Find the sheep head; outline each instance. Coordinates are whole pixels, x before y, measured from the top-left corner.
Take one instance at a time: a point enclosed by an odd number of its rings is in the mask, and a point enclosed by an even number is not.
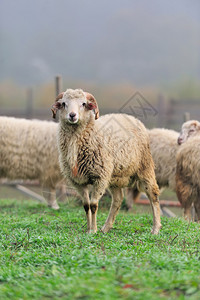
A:
[[[64,92],[58,95],[52,107],[53,118],[55,118],[56,114],[56,113],[59,109],[60,113],[60,118],[66,120],[68,123],[73,124],[77,124],[80,120],[82,121],[86,120],[90,117],[93,110],[94,110],[95,114],[95,119],[99,119],[99,111],[97,102],[93,95],[84,91],[80,89],[72,90],[73,89],[68,89]]]
[[[180,145],[185,142],[192,136],[194,136],[200,134],[200,122],[199,122],[196,120],[191,120],[184,123],[183,123],[181,131],[177,141],[179,145]]]

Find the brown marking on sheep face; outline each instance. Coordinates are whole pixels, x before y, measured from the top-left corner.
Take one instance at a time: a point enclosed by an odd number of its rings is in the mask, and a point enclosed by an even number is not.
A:
[[[97,204],[91,204],[90,206],[92,214],[96,214],[95,213],[97,210]]]
[[[86,213],[87,215],[89,210],[89,205],[87,204],[84,205],[84,209]]]
[[[77,162],[74,167],[72,169],[72,175],[75,177],[77,177],[78,173],[78,169]]]
[[[197,127],[198,123],[199,122],[195,121],[191,123],[191,126]]]

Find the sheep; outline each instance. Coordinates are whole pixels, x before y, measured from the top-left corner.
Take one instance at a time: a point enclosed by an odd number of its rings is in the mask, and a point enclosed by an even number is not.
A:
[[[191,120],[184,122],[182,125],[181,131],[178,138],[178,144],[180,145],[187,141],[190,137],[198,136],[200,133],[200,122],[196,120]]]
[[[48,205],[54,209],[59,209],[56,199],[55,187],[63,178],[59,167],[58,158],[58,153],[56,139],[58,126],[59,125],[53,122],[33,120],[20,119],[9,117],[0,117],[0,178],[7,178],[12,180],[19,179],[39,179],[41,185],[43,189],[43,196],[47,199]]]
[[[200,123],[195,120],[190,121],[186,122],[182,125],[182,129],[178,138],[178,144],[181,145],[177,153],[176,162],[177,162],[176,175],[176,191],[178,199],[184,209],[184,216],[186,220],[191,220],[191,208],[193,203],[195,209],[198,222],[200,219],[200,187],[199,178],[200,162],[199,158],[200,146]]]
[[[58,95],[52,107],[53,117],[55,117],[57,111],[59,111],[59,131],[58,138],[59,160],[62,172],[66,178],[68,178],[81,196],[87,219],[87,232],[89,233],[97,231],[96,217],[98,208],[98,202],[108,187],[112,195],[112,201],[110,211],[107,219],[101,230],[105,233],[111,229],[122,201],[122,188],[128,186],[133,186],[136,182],[138,187],[146,192],[150,199],[153,211],[153,226],[152,233],[157,234],[161,226],[160,218],[159,195],[159,190],[155,178],[154,166],[149,147],[149,140],[147,132],[143,124],[138,120],[131,116],[123,114],[110,114],[99,117],[98,105],[94,96],[80,89],[73,90],[69,89]],[[91,187],[91,200],[89,196],[89,187]]]
[[[176,191],[175,175],[176,171],[176,155],[178,148],[177,140],[179,135],[177,131],[161,128],[156,128],[148,130],[150,141],[150,148],[153,159],[155,165],[155,169],[156,179],[159,187],[162,191],[165,187],[169,187],[172,191]],[[140,196],[140,194],[136,187],[132,189],[130,187],[127,192],[126,201],[127,208],[130,210],[133,206],[133,202],[137,200]]]

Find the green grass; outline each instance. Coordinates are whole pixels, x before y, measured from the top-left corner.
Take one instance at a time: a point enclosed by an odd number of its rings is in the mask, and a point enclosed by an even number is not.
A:
[[[179,218],[172,219],[162,218],[163,228],[158,236],[151,235],[152,215],[134,215],[122,212],[118,215],[113,229],[107,234],[98,233],[91,235],[85,234],[86,226],[85,217],[83,209],[63,204],[60,211],[56,212],[32,201],[0,200],[1,227],[0,232],[0,299],[109,299],[196,299],[200,299],[200,231],[199,224],[189,224]],[[108,211],[98,211],[98,227],[102,226],[106,218]]]

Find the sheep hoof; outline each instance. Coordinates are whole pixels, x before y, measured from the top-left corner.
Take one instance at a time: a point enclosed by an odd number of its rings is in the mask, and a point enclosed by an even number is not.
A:
[[[105,233],[109,232],[109,230],[113,227],[104,225],[101,229],[101,232]]]
[[[59,204],[56,204],[52,205],[48,205],[49,207],[55,210],[59,210],[61,208],[57,205]]]
[[[157,235],[158,234],[161,227],[161,224],[160,226],[152,229],[151,232],[153,234]]]
[[[94,229],[91,229],[87,230],[88,235],[89,234],[93,234],[97,232],[97,229],[93,230]]]

